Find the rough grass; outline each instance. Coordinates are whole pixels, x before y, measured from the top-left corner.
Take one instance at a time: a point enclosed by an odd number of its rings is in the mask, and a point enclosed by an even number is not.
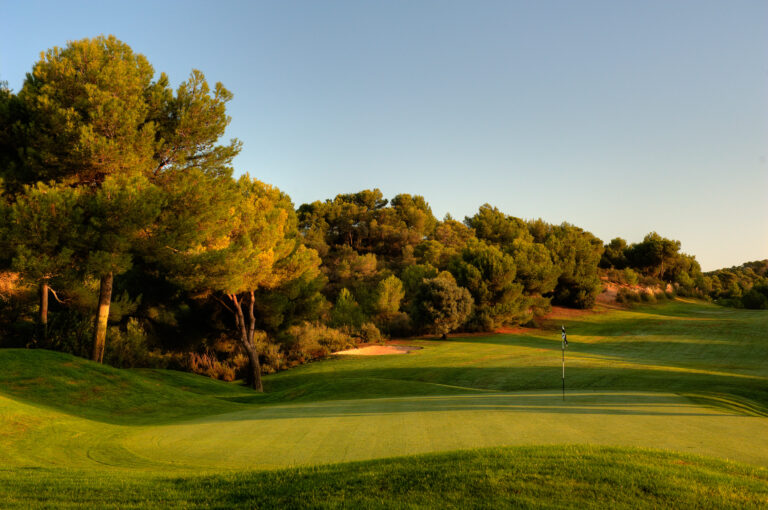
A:
[[[40,350],[0,350],[0,507],[299,507],[458,507],[539,506],[556,508],[621,507],[758,507],[766,505],[768,453],[768,312],[723,309],[708,304],[676,302],[630,310],[563,317],[569,332],[566,401],[560,396],[560,321],[514,334],[414,341],[426,349],[399,356],[347,357],[315,363],[265,378],[267,393],[259,396],[244,387],[177,372],[145,370],[118,370],[66,355]]]

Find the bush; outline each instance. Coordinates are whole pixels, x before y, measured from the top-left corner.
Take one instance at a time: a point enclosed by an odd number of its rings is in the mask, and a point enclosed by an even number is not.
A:
[[[131,318],[127,323],[125,331],[121,331],[118,327],[110,327],[108,331],[107,339],[104,356],[104,362],[112,366],[120,368],[127,368],[146,367],[151,365],[146,336],[145,331],[139,323],[137,319]]]
[[[647,291],[649,292],[642,292],[640,293],[640,297],[643,302],[650,303],[656,303],[656,298],[653,292],[651,291]]]
[[[259,352],[259,360],[262,373],[274,373],[284,368],[286,364],[284,355],[280,348],[280,346],[269,341],[267,334],[260,331],[254,339],[257,352]],[[244,369],[248,367],[248,360],[246,355],[241,355],[246,360],[240,371],[245,375]]]
[[[379,329],[384,331],[388,337],[392,338],[412,336],[413,332],[413,325],[409,315],[404,312],[398,312],[379,319]]]
[[[622,303],[627,303],[639,302],[641,299],[641,293],[636,291],[625,288],[620,288],[617,293],[617,302]]]
[[[639,276],[633,269],[629,268],[625,268],[622,272],[622,278],[624,283],[631,285],[637,285],[639,280]]]
[[[370,322],[365,322],[367,323],[362,324],[358,331],[358,335],[361,340],[365,343],[376,343],[381,342],[383,338],[381,333],[374,323]]]
[[[91,317],[74,308],[66,308],[51,315],[48,326],[49,344],[51,349],[86,358],[90,358],[93,341],[93,321]]]
[[[754,287],[744,295],[741,300],[744,307],[750,309],[768,309],[768,287]]]
[[[331,328],[319,322],[305,322],[287,329],[284,347],[290,361],[303,362],[313,359],[324,357],[333,352],[350,348],[355,346],[354,341],[350,335],[337,329]]]
[[[236,374],[235,367],[227,363],[219,361],[213,354],[207,353],[201,354],[190,352],[187,356],[186,370],[201,375],[205,375],[212,378],[227,381],[234,381]]]

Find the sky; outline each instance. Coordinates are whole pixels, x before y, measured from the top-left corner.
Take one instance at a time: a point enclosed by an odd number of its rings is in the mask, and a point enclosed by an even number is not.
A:
[[[220,81],[235,94],[227,110],[232,119],[226,136],[239,138],[245,145],[234,168],[287,191],[296,205],[377,187],[389,198],[401,193],[424,195],[438,219],[448,213],[461,220],[486,202],[513,216],[576,224],[607,242],[616,236],[637,243],[650,231],[681,241],[683,252],[695,254],[705,271],[768,257],[768,3],[764,0],[630,0],[430,1],[425,0],[351,1],[68,1],[0,0],[0,76],[17,92],[41,51],[82,38],[113,34],[149,59],[157,72],[165,72],[176,86],[194,69],[202,70],[211,83]]]

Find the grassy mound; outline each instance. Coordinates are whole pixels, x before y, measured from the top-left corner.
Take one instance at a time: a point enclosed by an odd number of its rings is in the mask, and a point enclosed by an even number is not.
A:
[[[225,400],[244,395],[253,395],[245,388],[181,372],[120,370],[66,354],[44,350],[0,349],[0,393],[18,401],[53,409],[85,418],[119,424],[158,423],[207,414],[232,411],[233,405]]]
[[[579,446],[500,448],[263,472],[232,472],[214,475],[175,477],[138,474],[84,472],[43,469],[27,472],[21,477],[0,468],[0,496],[5,508],[43,508],[54,502],[56,508],[299,508],[501,508],[509,507],[564,508],[760,508],[768,504],[768,470],[687,455],[649,450]]]

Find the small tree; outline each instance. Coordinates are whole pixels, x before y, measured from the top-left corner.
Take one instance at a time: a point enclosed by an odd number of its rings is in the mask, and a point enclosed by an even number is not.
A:
[[[22,275],[25,280],[39,288],[40,302],[38,318],[42,343],[46,346],[48,339],[48,307],[49,293],[58,299],[56,292],[51,286],[55,280],[71,279],[77,271],[75,244],[83,234],[84,212],[82,206],[82,194],[78,189],[61,186],[49,186],[41,183],[35,186],[27,186],[6,209],[4,240],[11,261],[10,268]]]
[[[351,293],[347,288],[343,288],[340,292],[338,297],[331,312],[331,324],[333,327],[348,326],[359,328],[365,320],[365,316],[361,308]]]
[[[376,291],[376,299],[375,308],[377,313],[384,316],[390,316],[398,312],[400,308],[400,304],[405,294],[403,288],[402,281],[395,276],[392,275],[378,283]]]
[[[261,289],[274,289],[283,287],[289,282],[317,277],[320,262],[316,252],[303,246],[298,235],[297,221],[294,209],[289,197],[278,189],[243,175],[232,189],[234,193],[223,194],[230,207],[220,207],[222,201],[214,208],[218,213],[203,224],[204,228],[196,235],[176,239],[175,248],[166,251],[167,260],[158,262],[173,270],[168,279],[198,293],[211,295],[233,315],[236,335],[249,360],[248,382],[256,390],[263,391],[259,347],[256,341],[258,319],[257,292]]]
[[[467,320],[471,313],[473,304],[472,297],[468,290],[457,285],[451,278],[441,275],[430,279],[424,279],[418,293],[415,305],[415,310],[418,320],[426,330],[441,335],[443,339],[447,338],[447,334],[461,326]]]

